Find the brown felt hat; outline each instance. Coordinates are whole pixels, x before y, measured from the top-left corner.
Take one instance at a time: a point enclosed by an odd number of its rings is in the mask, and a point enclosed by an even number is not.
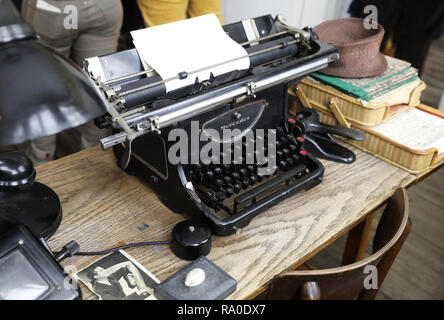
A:
[[[318,71],[324,74],[346,78],[361,78],[374,76],[384,72],[387,68],[387,61],[384,56],[379,50],[384,34],[384,30],[382,26],[378,24],[378,29],[366,29],[364,26],[364,20],[359,18],[346,18],[326,21],[313,28],[321,41],[334,44],[339,49],[339,59],[331,64],[325,69]]]

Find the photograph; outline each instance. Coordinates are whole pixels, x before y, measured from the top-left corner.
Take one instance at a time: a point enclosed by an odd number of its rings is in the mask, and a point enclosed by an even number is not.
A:
[[[155,300],[153,293],[154,286],[159,283],[159,280],[142,266],[132,257],[123,250],[119,250],[108,255],[91,264],[77,273],[74,277],[81,281],[102,300]]]

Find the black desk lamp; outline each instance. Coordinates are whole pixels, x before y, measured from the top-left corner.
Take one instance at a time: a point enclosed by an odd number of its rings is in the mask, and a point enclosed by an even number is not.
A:
[[[89,78],[71,61],[40,42],[32,26],[24,21],[10,0],[0,0],[0,147],[21,143],[28,140],[55,134],[64,130],[78,126],[106,113],[106,103]],[[61,223],[62,213],[59,197],[48,187],[34,181],[36,173],[28,157],[18,152],[0,153],[0,282],[9,283],[0,287],[0,298],[14,298],[18,290],[23,298],[69,298],[78,297],[75,291],[62,287],[63,274],[57,263],[62,259],[61,255],[54,255],[45,243],[55,232]],[[22,276],[17,276],[17,270],[23,270]],[[40,288],[41,291],[30,291],[29,288]],[[54,272],[58,267],[60,274]],[[28,279],[25,275],[34,275]]]

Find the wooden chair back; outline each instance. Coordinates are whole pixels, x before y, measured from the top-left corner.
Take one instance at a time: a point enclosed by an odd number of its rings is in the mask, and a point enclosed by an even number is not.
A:
[[[401,188],[390,198],[378,224],[372,244],[372,254],[366,258],[355,263],[336,268],[320,270],[299,270],[281,273],[273,279],[269,290],[268,299],[284,300],[293,299],[311,300],[324,299],[374,299],[388,272],[394,260],[402,246],[411,228],[411,222],[409,218],[409,205],[406,190]],[[377,283],[376,289],[365,289],[364,280],[368,283],[367,288],[376,286],[371,280],[375,280],[375,273],[377,269]]]

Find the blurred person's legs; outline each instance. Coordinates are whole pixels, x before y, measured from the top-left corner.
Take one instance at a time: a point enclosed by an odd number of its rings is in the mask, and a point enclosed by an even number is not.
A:
[[[56,148],[56,142],[57,138],[56,135],[53,135],[31,140],[27,147],[26,152],[36,167],[37,165],[43,164],[54,159]]]
[[[79,26],[81,30],[73,45],[73,57],[77,64],[81,65],[81,61],[86,58],[104,55],[116,52],[123,21],[123,10],[121,0],[91,0],[87,1],[77,1],[84,6],[84,15],[80,14],[81,10],[78,11],[81,18]]]
[[[96,0],[94,1],[89,1],[87,20],[84,29],[85,31],[79,34],[78,38],[76,38],[73,47],[73,59],[80,65],[83,59],[91,57],[104,55],[116,52],[121,29],[123,21],[123,10],[121,0]],[[106,129],[100,129],[95,126],[93,122],[89,122],[79,128],[81,135],[81,144],[80,148],[83,150],[97,145],[101,139],[110,134],[110,131]]]
[[[123,18],[123,12],[121,0],[89,0],[83,1],[29,0],[23,3],[22,14],[27,21],[33,25],[43,42],[65,56],[72,56],[77,64],[81,65],[82,59],[90,57],[112,53],[116,51]],[[53,160],[56,147],[56,136],[51,136],[37,139],[30,142],[29,155],[35,162],[40,163]],[[81,149],[85,149],[98,144],[100,139],[107,135],[109,131],[97,129],[92,122],[79,128],[81,135]],[[77,28],[65,28],[64,23],[68,15],[64,12],[67,5],[74,6],[77,10]]]
[[[137,0],[141,12],[146,26],[150,27],[186,19],[187,18],[194,17],[214,12],[222,23],[222,20],[220,10],[220,0]]]
[[[36,0],[26,0],[22,6],[22,15],[26,21],[33,25],[37,33],[42,41],[49,46],[65,56],[69,56],[71,51],[73,41],[77,34],[77,30],[66,30],[63,25],[64,16],[62,1],[56,1],[46,0],[38,4]],[[56,148],[56,135],[36,139],[29,142],[26,151],[36,166],[54,159]]]
[[[22,10],[22,15],[26,21],[33,25],[42,42],[69,58],[74,40],[78,35],[79,31],[78,29],[66,29],[64,26],[64,20],[66,16],[63,9],[69,4],[74,4],[78,2],[76,1],[37,0],[28,0],[23,3]],[[81,13],[79,11],[79,18],[81,17]]]

